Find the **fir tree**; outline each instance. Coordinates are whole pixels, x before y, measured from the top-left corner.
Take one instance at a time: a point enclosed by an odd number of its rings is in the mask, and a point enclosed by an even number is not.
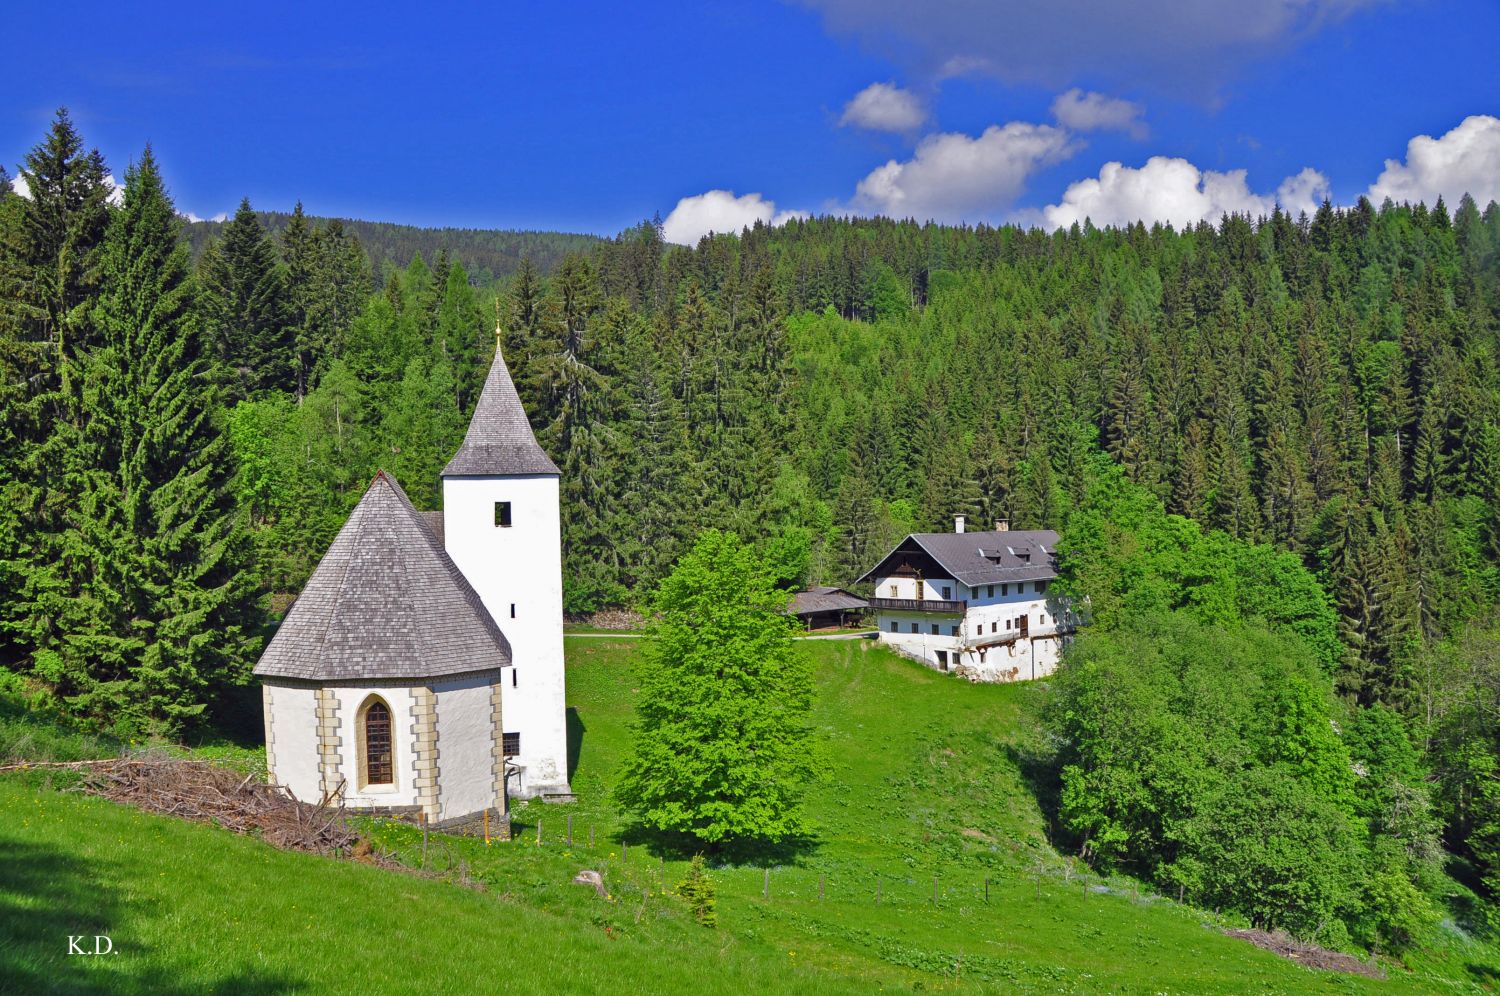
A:
[[[294,350],[296,333],[286,287],[286,277],[272,243],[247,199],[242,200],[233,219],[225,226],[221,238],[209,247],[199,267],[199,279],[203,290],[201,308],[206,331],[230,380],[232,395],[240,398],[255,397],[268,390],[296,391],[304,376]]]
[[[87,417],[76,448],[88,456],[89,467],[75,469],[76,506],[60,545],[64,604],[58,606],[60,634],[54,647],[67,667],[63,684],[82,708],[121,707],[130,715],[173,729],[200,717],[216,687],[245,680],[254,647],[244,628],[249,585],[240,520],[231,504],[228,441],[214,421],[218,408],[193,311],[194,301],[186,250],[177,239],[179,224],[149,147],[127,174],[123,205],[109,226],[101,261],[102,293],[93,317],[101,343],[87,363],[83,401]]]

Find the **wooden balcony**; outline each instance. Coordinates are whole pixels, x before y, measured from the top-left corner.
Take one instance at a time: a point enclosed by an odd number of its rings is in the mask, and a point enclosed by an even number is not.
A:
[[[928,613],[950,615],[961,615],[966,612],[967,600],[911,599],[887,598],[870,598],[868,601],[871,608],[877,611],[895,611]]]

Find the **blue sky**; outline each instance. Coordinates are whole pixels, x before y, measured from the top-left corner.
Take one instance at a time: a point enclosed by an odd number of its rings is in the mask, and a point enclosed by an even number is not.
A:
[[[613,232],[660,211],[676,238],[800,212],[888,213],[946,220],[1064,224],[1087,215],[1100,223],[1144,217],[1182,223],[1225,211],[1352,201],[1360,195],[1500,197],[1500,78],[1493,61],[1500,11],[1494,0],[934,0],[800,0],[796,3],[451,5],[427,11],[416,5],[272,4],[24,5],[7,13],[7,98],[0,106],[0,155],[12,173],[62,103],[117,173],[151,141],[181,210],[205,217],[232,210],[242,195],[259,207],[287,209],[300,198],[311,213],[423,224]]]

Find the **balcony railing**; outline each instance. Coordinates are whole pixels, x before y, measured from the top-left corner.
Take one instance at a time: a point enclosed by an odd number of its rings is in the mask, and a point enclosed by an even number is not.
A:
[[[877,610],[931,613],[953,615],[961,615],[966,613],[967,600],[913,599],[885,598],[869,598],[870,607]]]

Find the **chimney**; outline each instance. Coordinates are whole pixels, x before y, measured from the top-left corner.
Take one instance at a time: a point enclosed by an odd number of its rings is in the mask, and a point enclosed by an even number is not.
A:
[[[999,532],[1008,531],[1009,529],[1009,524],[1008,519],[997,519],[995,525],[995,530]]]
[[[957,515],[954,519],[954,533],[961,534],[965,532],[965,516],[961,515]]]

